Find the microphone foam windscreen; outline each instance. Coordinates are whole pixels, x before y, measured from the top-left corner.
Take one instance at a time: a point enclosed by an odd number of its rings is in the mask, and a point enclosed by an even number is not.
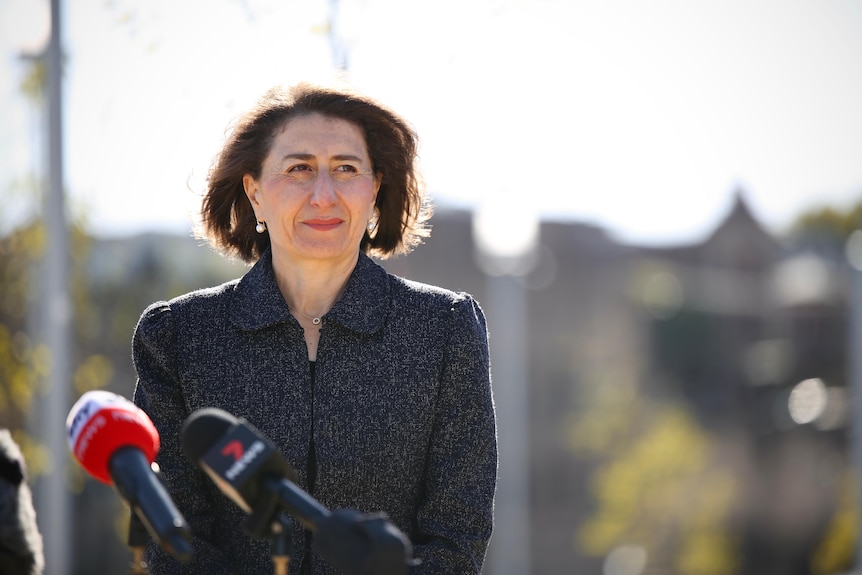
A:
[[[67,437],[70,449],[78,462],[95,478],[107,484],[112,484],[109,468],[110,457],[121,447],[135,447],[143,453],[150,463],[154,460],[160,445],[158,432],[146,413],[127,399],[106,391],[98,390],[85,393],[76,403],[68,415],[66,423]]]
[[[216,408],[204,408],[193,413],[185,420],[181,433],[181,446],[184,454],[190,461],[197,463],[222,436],[232,427],[238,423],[237,418],[223,410]]]

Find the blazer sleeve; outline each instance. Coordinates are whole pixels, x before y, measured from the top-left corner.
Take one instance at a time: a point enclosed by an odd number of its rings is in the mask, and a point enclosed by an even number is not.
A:
[[[187,461],[181,450],[180,437],[182,425],[188,415],[178,375],[175,319],[169,304],[160,301],[145,310],[134,332],[132,347],[137,379],[133,401],[148,414],[159,432],[161,445],[156,460],[160,467],[172,499],[190,526],[193,537],[193,556],[190,562],[181,564],[152,541],[144,553],[150,571],[153,575],[188,574],[208,575],[212,574],[231,575],[220,551],[207,541],[212,529],[211,504],[207,501],[206,475]]]
[[[496,422],[491,388],[488,338],[485,317],[480,307],[469,295],[463,294],[452,307],[450,336],[447,343],[431,441],[427,462],[425,498],[420,503],[417,516],[417,530],[414,536],[414,555],[422,562],[412,569],[412,575],[480,573],[493,525],[493,505],[497,468]]]

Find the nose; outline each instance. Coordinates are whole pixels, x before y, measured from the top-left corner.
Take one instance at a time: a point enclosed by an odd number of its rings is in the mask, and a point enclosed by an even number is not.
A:
[[[312,205],[320,207],[323,206],[329,206],[335,203],[336,199],[334,188],[334,182],[331,174],[327,171],[321,171],[315,178],[311,199]]]

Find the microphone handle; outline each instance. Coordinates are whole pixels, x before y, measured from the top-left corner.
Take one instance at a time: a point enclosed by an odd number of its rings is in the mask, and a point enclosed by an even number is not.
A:
[[[309,530],[316,531],[320,521],[330,516],[331,512],[307,493],[288,480],[269,476],[264,479],[264,484],[267,489],[276,495],[282,509],[298,519]]]
[[[130,563],[130,570],[128,575],[145,575],[148,573],[146,563],[143,558],[144,549],[151,539],[149,532],[137,512],[131,512],[129,516],[129,527],[127,543],[132,555]]]
[[[160,479],[152,469],[148,460],[141,450],[131,445],[116,450],[109,459],[109,471],[114,485],[121,496],[144,523],[151,535],[163,549],[182,562],[190,560],[193,550],[190,543],[190,530],[183,517],[177,509]]]

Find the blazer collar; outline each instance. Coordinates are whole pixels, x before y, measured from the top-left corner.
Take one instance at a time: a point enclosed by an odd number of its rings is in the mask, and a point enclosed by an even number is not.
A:
[[[364,253],[360,253],[358,261],[349,279],[342,297],[324,317],[325,322],[335,322],[357,332],[370,333],[378,331],[385,323],[389,297],[389,284],[387,280],[387,272]],[[271,251],[267,250],[259,260],[239,281],[234,292],[230,313],[232,323],[241,329],[248,330],[262,329],[280,323],[295,321],[278,287],[273,269]]]

